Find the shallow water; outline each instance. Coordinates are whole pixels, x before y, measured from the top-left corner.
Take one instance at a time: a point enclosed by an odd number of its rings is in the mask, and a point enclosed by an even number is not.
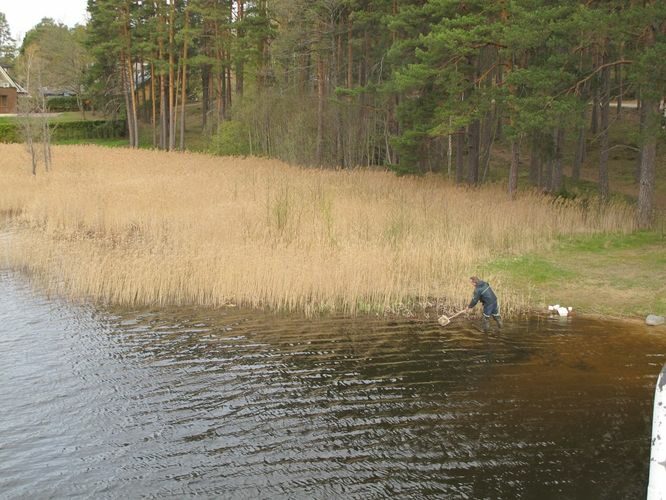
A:
[[[5,498],[221,498],[643,498],[647,487],[652,399],[656,378],[666,358],[666,330],[572,317],[563,321],[540,318],[509,322],[501,334],[482,335],[469,321],[458,317],[450,326],[379,318],[305,320],[297,316],[279,317],[233,309],[217,311],[187,310],[102,311],[43,297],[15,275],[0,270],[0,497]]]

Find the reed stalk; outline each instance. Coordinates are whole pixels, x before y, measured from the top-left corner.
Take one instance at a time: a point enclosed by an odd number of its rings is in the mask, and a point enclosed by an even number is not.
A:
[[[21,146],[1,145],[0,164],[0,212],[10,214],[12,237],[3,239],[0,256],[12,268],[23,270],[48,289],[74,298],[127,305],[183,305],[220,306],[228,304],[304,312],[338,311],[353,315],[360,312],[413,311],[433,301],[453,310],[463,306],[470,294],[467,277],[492,258],[547,249],[559,235],[577,235],[611,231],[629,232],[634,229],[631,208],[620,203],[606,205],[602,213],[575,201],[557,201],[534,192],[523,192],[511,201],[499,185],[473,189],[457,187],[438,177],[398,177],[388,172],[364,169],[340,171],[298,168],[273,160],[83,146],[54,147],[54,169],[44,175],[29,176],[27,156]],[[504,311],[520,312],[530,308],[530,297],[495,283],[502,293]]]

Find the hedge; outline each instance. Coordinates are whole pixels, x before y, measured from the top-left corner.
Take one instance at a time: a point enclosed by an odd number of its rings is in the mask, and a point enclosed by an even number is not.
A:
[[[87,120],[85,121],[79,121],[55,123],[51,125],[54,139],[88,139],[111,138],[125,137],[126,126],[124,120]]]
[[[86,139],[117,138],[126,136],[126,125],[124,120],[87,120],[85,121],[59,122],[52,122],[49,124],[52,134],[52,139],[56,140],[61,139]],[[15,120],[8,122],[0,122],[0,143],[9,143],[22,142],[22,135],[19,123]]]
[[[12,143],[21,142],[19,130],[17,124],[13,122],[0,122],[0,143]]]
[[[60,112],[75,111],[79,111],[77,97],[73,96],[60,96],[48,98],[47,103],[47,107],[49,112]]]

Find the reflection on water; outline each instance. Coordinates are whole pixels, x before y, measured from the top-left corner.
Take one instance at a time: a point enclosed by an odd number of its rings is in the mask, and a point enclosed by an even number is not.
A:
[[[483,335],[464,319],[441,329],[437,324],[362,318],[308,320],[229,309],[220,311],[178,310],[103,311],[48,300],[31,292],[25,282],[0,270],[0,497],[99,497],[352,498],[423,497],[480,498],[639,498],[646,490],[649,455],[651,400],[657,375],[665,360],[666,336],[658,330],[573,318],[563,322],[541,318],[509,323],[502,334]]]

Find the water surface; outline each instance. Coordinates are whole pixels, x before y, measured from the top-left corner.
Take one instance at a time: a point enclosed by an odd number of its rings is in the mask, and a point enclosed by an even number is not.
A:
[[[543,318],[508,322],[503,333],[482,334],[462,317],[443,329],[433,322],[392,321],[385,318],[329,318],[314,320],[229,309],[215,311],[191,309],[103,310],[43,297],[18,276],[0,270],[0,498],[434,498],[642,498],[647,488],[653,386],[666,356],[665,330],[572,317],[562,321]]]

